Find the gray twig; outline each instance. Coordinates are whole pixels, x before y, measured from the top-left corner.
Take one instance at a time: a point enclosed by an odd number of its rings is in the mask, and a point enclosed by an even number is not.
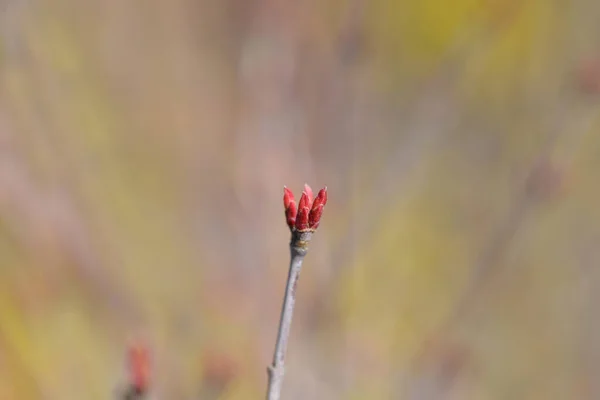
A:
[[[303,261],[308,249],[308,244],[312,236],[312,232],[303,232],[293,231],[290,246],[291,259],[286,287],[280,319],[279,327],[273,360],[272,364],[268,368],[268,381],[267,400],[279,400],[284,376],[284,362],[292,321],[296,295],[296,288]]]

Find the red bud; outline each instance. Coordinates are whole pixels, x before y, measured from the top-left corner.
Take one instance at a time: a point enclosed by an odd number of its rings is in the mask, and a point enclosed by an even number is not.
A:
[[[296,219],[297,213],[296,205],[293,201],[286,210],[285,215],[286,213],[286,222],[288,226],[292,229],[294,227]]]
[[[284,198],[283,196],[284,207],[286,210],[288,209],[291,203],[295,203],[293,192],[285,186],[284,187]]]
[[[310,229],[316,230],[318,228],[323,211],[324,206],[321,204],[311,210],[309,214],[309,225]]]
[[[150,380],[150,357],[148,348],[142,344],[134,344],[129,349],[130,385],[135,389],[137,393],[144,393],[148,391]]]
[[[323,209],[327,201],[327,187],[321,189],[318,194],[312,205],[311,210],[309,214],[309,225],[311,229],[315,230],[318,228],[323,211]]]
[[[310,210],[310,205],[308,195],[306,191],[303,191],[298,206],[298,212],[295,223],[295,226],[298,231],[303,231],[308,229],[309,227],[308,219]]]
[[[309,207],[313,202],[314,197],[313,192],[311,188],[308,184],[305,183],[304,186],[304,194],[305,192],[307,194],[308,202]]]
[[[303,208],[310,208],[311,204],[310,202],[309,204],[308,194],[304,191],[303,191],[298,205],[298,209],[300,210]]]
[[[309,229],[309,215],[310,211],[308,207],[299,208],[297,217],[295,222],[295,226],[298,231],[305,231]]]
[[[325,206],[327,202],[327,187],[325,187],[319,191],[316,198],[313,203],[312,205],[312,209],[313,209],[321,205]]]
[[[286,222],[288,226],[292,229],[295,223],[297,212],[296,204],[294,198],[293,194],[291,190],[284,186],[284,194],[283,198],[285,210]]]

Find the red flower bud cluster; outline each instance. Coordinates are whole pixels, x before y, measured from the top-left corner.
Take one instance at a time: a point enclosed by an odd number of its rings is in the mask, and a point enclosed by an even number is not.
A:
[[[292,191],[285,187],[283,199],[287,224],[292,231],[305,232],[313,232],[318,228],[322,215],[323,209],[327,202],[327,186],[319,191],[315,198],[311,188],[306,183],[297,207]]]

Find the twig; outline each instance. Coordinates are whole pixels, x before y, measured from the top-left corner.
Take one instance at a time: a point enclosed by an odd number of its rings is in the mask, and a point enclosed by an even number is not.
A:
[[[288,278],[283,303],[278,332],[274,356],[272,365],[268,367],[268,375],[269,379],[267,400],[275,400],[279,399],[284,375],[284,361],[293,315],[296,296],[296,288],[305,255],[307,254],[307,245],[313,232],[303,232],[305,233],[294,232],[290,245],[290,251],[291,257]]]
[[[123,399],[124,400],[143,400],[145,397],[145,392],[141,392],[136,388],[132,386],[130,386],[130,388],[129,386],[124,394]]]
[[[273,361],[271,365],[267,368],[268,376],[267,400],[279,400],[285,371],[284,367],[286,350],[290,332],[296,296],[296,288],[303,262],[308,250],[308,245],[314,232],[318,228],[324,207],[327,201],[327,188],[322,189],[314,200],[311,188],[306,184],[297,208],[291,191],[284,187],[284,204],[287,223],[291,231],[290,252],[291,257],[288,276],[281,314]]]

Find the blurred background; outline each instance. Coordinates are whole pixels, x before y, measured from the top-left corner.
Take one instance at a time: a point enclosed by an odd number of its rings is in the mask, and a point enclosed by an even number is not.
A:
[[[329,188],[329,202],[302,271],[286,367],[284,399],[405,399],[409,400],[600,399],[600,191],[596,190],[600,173],[600,3],[594,0],[307,0],[126,0],[1,0],[0,5],[0,399],[110,399],[126,379],[125,351],[132,340],[144,340],[152,351],[154,399],[264,399],[267,365],[271,362],[289,259],[289,234],[283,216],[282,189],[285,184],[299,196],[303,183]]]

